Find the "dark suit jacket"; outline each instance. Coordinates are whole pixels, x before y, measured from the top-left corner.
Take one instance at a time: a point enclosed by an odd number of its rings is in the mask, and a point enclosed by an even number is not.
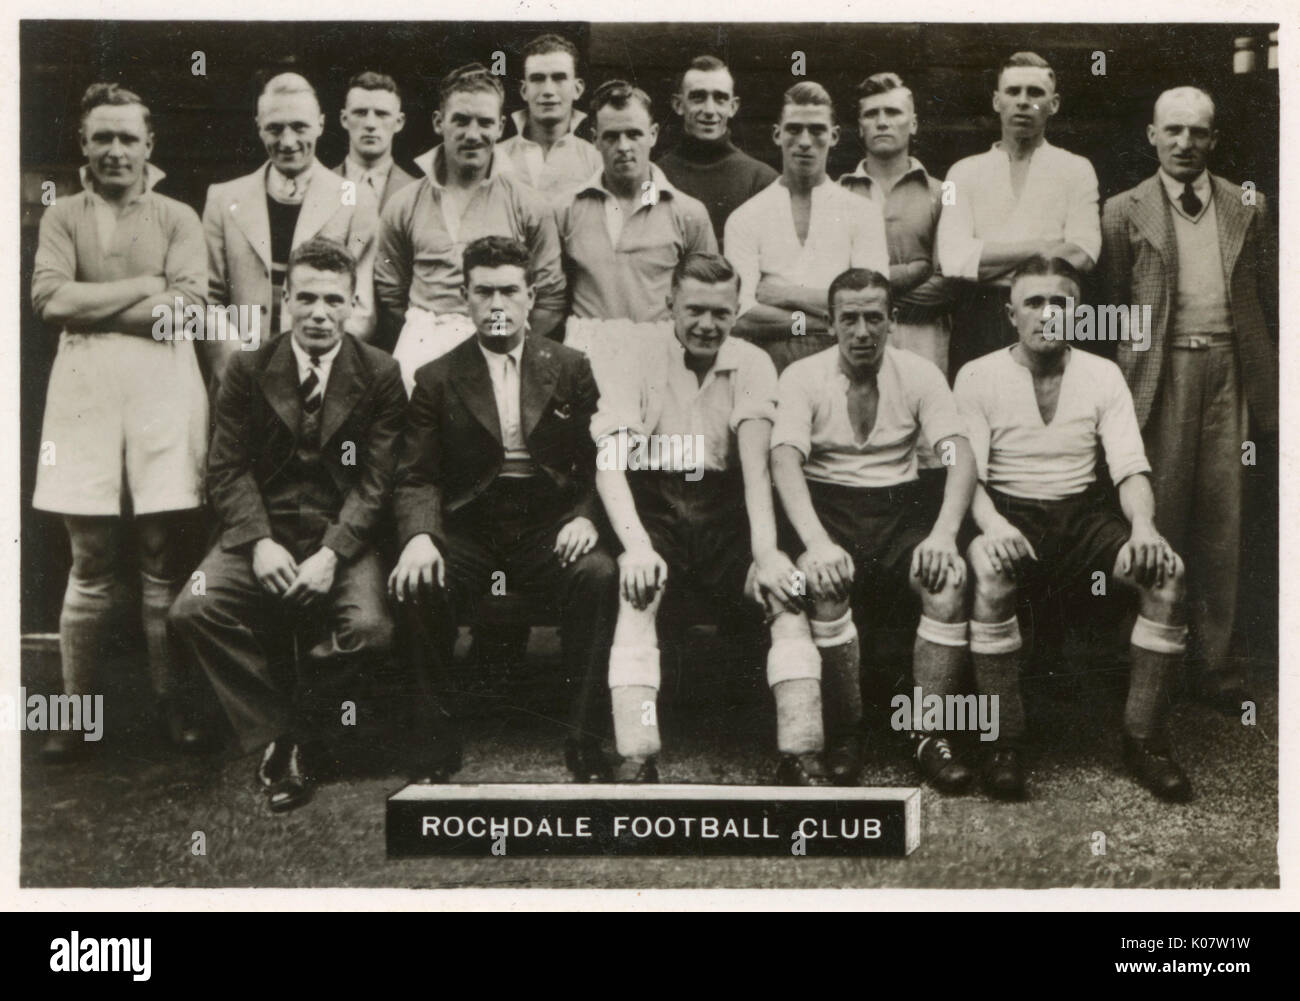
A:
[[[1167,374],[1167,348],[1177,296],[1178,258],[1172,212],[1158,174],[1106,201],[1103,213],[1102,272],[1106,279],[1108,305],[1151,305],[1153,329],[1149,351],[1134,351],[1131,340],[1118,342],[1117,360],[1130,386],[1140,426],[1145,427]],[[1220,251],[1225,274],[1240,375],[1249,409],[1264,431],[1273,433],[1278,428],[1277,236],[1267,212],[1264,195],[1255,193],[1255,205],[1244,205],[1242,188],[1211,174]]]
[[[207,490],[221,525],[220,545],[231,551],[273,534],[263,492],[291,473],[301,417],[298,372],[288,333],[251,352],[236,351],[227,368],[216,402],[215,429],[208,455]],[[320,441],[324,463],[342,499],[336,518],[325,531],[321,544],[335,551],[343,562],[354,559],[373,543],[376,526],[390,498],[406,399],[398,365],[390,356],[345,334],[330,373],[321,412]]]
[[[491,377],[476,336],[417,370],[402,440],[394,503],[400,544],[423,532],[441,540],[448,515],[474,500],[493,482],[503,466],[504,452]],[[595,448],[589,426],[600,396],[586,355],[547,339],[526,337],[520,373],[522,430],[531,458],[560,494],[558,502],[568,508],[569,517],[585,516],[595,521]]]

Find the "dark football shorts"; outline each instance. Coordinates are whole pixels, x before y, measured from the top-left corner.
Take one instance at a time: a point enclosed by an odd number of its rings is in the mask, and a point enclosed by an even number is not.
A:
[[[933,517],[931,492],[919,481],[881,488],[854,487],[809,480],[808,486],[814,509],[831,539],[850,554],[855,563],[855,592],[897,597],[899,589],[907,590],[913,550],[931,532]],[[779,521],[780,542],[792,560],[804,552],[803,544],[782,511]]]
[[[1038,560],[1029,564],[1020,581],[1020,585],[1057,591],[1078,587],[1086,590],[1096,570],[1110,577],[1120,550],[1131,535],[1130,526],[1113,502],[1109,490],[1095,484],[1076,496],[1054,502],[1017,498],[986,488],[997,510],[1022,532],[1037,554]]]
[[[700,480],[689,482],[681,472],[636,472],[627,474],[639,517],[656,551],[669,567],[669,591],[682,586],[732,605],[745,602],[744,585],[752,558],[742,472],[738,470],[718,473],[706,472]]]

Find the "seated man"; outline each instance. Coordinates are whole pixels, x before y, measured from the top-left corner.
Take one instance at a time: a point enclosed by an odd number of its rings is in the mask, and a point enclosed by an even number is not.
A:
[[[245,752],[266,745],[257,773],[272,811],[290,810],[311,798],[312,774],[301,749],[315,730],[305,710],[326,685],[336,688],[389,650],[392,628],[385,606],[382,567],[373,546],[375,531],[391,491],[405,399],[398,366],[388,355],[344,333],[355,291],[356,263],[343,245],[319,236],[299,245],[290,256],[286,279],[286,304],[292,331],[256,351],[232,354],[216,400],[216,423],[207,466],[207,492],[221,525],[220,539],[199,566],[203,589],[184,588],[169,614],[176,633],[209,676]],[[274,639],[282,646],[307,645],[298,655],[299,691],[281,677],[270,651]]]
[[[464,252],[465,297],[477,336],[417,370],[401,446],[395,504],[398,532],[404,548],[388,583],[391,595],[408,609],[411,666],[427,704],[426,738],[416,750],[416,779],[443,781],[460,766],[460,745],[446,714],[431,696],[451,649],[456,626],[503,577],[507,589],[533,592],[559,604],[564,666],[575,692],[565,760],[576,781],[606,780],[611,776],[596,739],[592,701],[607,660],[617,607],[615,562],[599,544],[595,520],[595,450],[589,430],[599,397],[589,364],[582,354],[526,331],[536,296],[528,249],[520,242],[493,235],[472,241]]]
[[[674,270],[668,301],[673,323],[657,331],[627,396],[604,401],[591,426],[598,446],[596,484],[621,544],[619,612],[608,665],[617,751],[624,760],[618,777],[634,781],[657,782],[656,756],[661,747],[655,705],[661,676],[656,619],[667,581],[693,585],[734,611],[758,611],[743,595],[752,552],[758,585],[783,612],[802,618],[794,591],[795,567],[778,549],[767,453],[776,405],[777,376],[771,360],[759,347],[728,337],[737,315],[740,280],[728,262],[714,253],[685,255]],[[817,678],[819,662],[805,623],[801,664],[811,669],[802,676]],[[820,728],[820,699],[815,724]]]
[[[913,681],[926,695],[956,695],[967,646],[966,572],[956,539],[975,484],[975,466],[963,423],[943,375],[932,362],[888,345],[894,316],[888,279],[879,272],[851,268],[830,282],[827,306],[837,345],[793,363],[780,377],[777,418],[772,436],[772,474],[791,531],[782,538],[783,550],[798,553],[812,614],[811,632],[822,658],[822,694],[829,751],[826,762],[837,781],[854,781],[861,766],[860,646],[853,614],[910,588],[920,599],[921,613],[913,650]],[[962,790],[973,777],[944,731],[925,728],[914,736],[921,775],[945,793]],[[917,434],[932,442],[947,471],[942,505],[932,526],[928,526],[917,469]],[[816,746],[781,748],[795,754],[808,770],[819,769]]]
[[[1088,583],[1098,570],[1139,593],[1140,611],[1132,631],[1130,688],[1124,716],[1125,764],[1139,782],[1163,799],[1185,800],[1191,787],[1171,755],[1165,732],[1170,681],[1186,648],[1183,562],[1156,530],[1154,501],[1147,462],[1131,395],[1115,363],[1070,347],[1048,325],[1063,329],[1069,298],[1080,299],[1080,274],[1067,260],[1038,258],[1021,267],[1012,283],[1009,313],[1019,335],[1018,343],[966,364],[957,377],[955,392],[968,426],[980,474],[971,510],[981,533],[967,550],[975,586],[970,642],[978,690],[999,699],[1000,731],[984,781],[990,794],[1018,800],[1026,794],[1021,752],[1025,726],[1019,683],[1020,635],[1016,613],[1017,592]],[[1098,445],[1104,453],[1124,517],[1118,513],[1096,474]]]

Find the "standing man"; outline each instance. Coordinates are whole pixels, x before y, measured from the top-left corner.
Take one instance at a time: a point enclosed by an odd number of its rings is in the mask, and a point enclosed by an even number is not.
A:
[[[1085,593],[1097,570],[1138,593],[1141,609],[1131,632],[1129,693],[1124,713],[1124,761],[1136,779],[1161,799],[1189,799],[1191,787],[1171,754],[1166,729],[1171,683],[1186,647],[1183,562],[1157,530],[1148,463],[1127,385],[1115,364],[1044,333],[1053,314],[1062,321],[1082,295],[1078,271],[1065,260],[1034,259],[1018,271],[1011,288],[1010,314],[1019,342],[965,365],[957,377],[955,394],[967,424],[980,475],[971,509],[981,533],[967,549],[975,586],[970,642],[977,689],[982,696],[998,698],[999,731],[983,781],[995,798],[1024,799],[1025,777],[1022,756],[1026,726],[1020,687],[1020,632],[1015,608],[1019,593],[1077,594],[1077,608],[1098,607]],[[1109,490],[1097,481],[1097,458],[1103,451],[1123,515],[1116,510]]]
[[[859,130],[867,154],[854,171],[839,178],[840,185],[875,202],[883,211],[889,249],[891,294],[896,297],[898,318],[891,331],[892,345],[924,356],[947,374],[948,364],[950,285],[934,266],[935,236],[942,208],[942,187],[910,153],[910,142],[918,127],[913,93],[896,74],[885,72],[867,77],[857,88]]]
[[[524,48],[523,79],[519,89],[527,108],[511,113],[516,134],[500,143],[497,151],[520,178],[550,200],[560,199],[588,180],[601,166],[601,157],[591,143],[576,134],[577,129],[587,116],[573,106],[584,92],[585,82],[577,75],[578,51],[573,42],[554,34],[545,34],[529,42]]]
[[[209,187],[203,217],[208,253],[210,301],[218,305],[255,306],[268,336],[290,329],[289,316],[282,308],[288,260],[293,249],[317,235],[339,241],[358,261],[366,258],[374,234],[364,211],[357,212],[357,199],[348,195],[345,179],[330,170],[315,157],[315,146],[325,123],[314,88],[301,75],[286,72],[270,79],[257,100],[257,126],[269,160],[251,174]],[[214,375],[219,379],[238,340],[209,340],[207,353]]]
[[[401,366],[408,392],[413,388],[415,370],[474,335],[474,325],[467,312],[461,263],[466,245],[488,234],[520,241],[527,247],[536,291],[528,326],[534,336],[548,336],[561,321],[565,304],[565,283],[554,219],[544,198],[502,165],[494,151],[503,127],[501,83],[484,66],[474,64],[452,71],[441,83],[439,109],[433,114],[434,129],[445,141],[435,149],[426,177],[397,193],[382,213],[374,282],[388,344],[395,338],[394,356]]]
[[[735,332],[767,349],[780,372],[793,361],[835,346],[826,310],[827,290],[833,278],[850,268],[864,268],[888,275],[889,257],[884,220],[879,207],[833,183],[826,174],[826,158],[840,136],[830,96],[822,86],[810,81],[796,84],[786,91],[773,138],[782,151],[782,176],[734,211],[727,222],[724,242],[728,256],[741,277],[741,315]]]
[[[673,325],[661,325],[635,376],[633,391],[605,401],[591,428],[598,447],[596,485],[621,544],[618,620],[608,662],[616,748],[622,759],[620,779],[657,782],[656,756],[661,748],[656,713],[645,708],[656,703],[660,679],[657,615],[668,580],[714,598],[735,622],[757,618],[758,608],[744,592],[750,567],[775,616],[769,676],[782,706],[780,682],[802,680],[804,716],[793,725],[821,731],[820,662],[795,592],[795,566],[779,551],[768,463],[771,429],[776,410],[777,376],[769,357],[754,345],[728,337],[737,313],[739,279],[727,261],[714,253],[685,255],[675,267],[668,301]],[[649,469],[623,460],[638,451],[682,459]]]
[[[171,316],[176,299],[201,309],[205,303],[205,270],[202,228],[192,208],[152,191],[164,174],[148,162],[155,142],[150,113],[139,96],[113,83],[90,85],[81,100],[80,145],[87,162],[81,169],[82,192],[61,196],[42,216],[31,291],[34,309],[44,322],[62,327],[48,391],[33,507],[63,516],[73,560],[60,617],[60,650],[65,693],[76,696],[91,693],[111,616],[114,580],[121,567],[122,545],[131,529],[138,540],[143,622],[151,680],[172,740],[186,748],[199,746],[203,737],[187,718],[176,658],[168,640],[166,614],[187,569],[181,531],[184,515],[201,505],[208,403],[191,341],[156,337],[156,308]],[[47,761],[65,761],[83,749],[82,733],[57,731],[42,750]],[[123,523],[122,495],[129,494],[134,525]]]
[[[826,724],[826,770],[839,781],[855,780],[862,760],[859,638],[854,619],[870,606],[884,604],[908,590],[919,597],[921,612],[913,650],[913,681],[925,695],[949,696],[959,693],[968,640],[966,565],[956,541],[975,486],[976,468],[963,421],[942,373],[930,361],[888,345],[893,316],[888,279],[882,274],[854,268],[834,278],[827,293],[830,320],[837,344],[791,365],[780,377],[778,411],[772,437],[772,473],[787,522],[782,549],[800,553],[796,564],[806,577],[812,637],[821,654],[822,701]],[[942,729],[924,729],[914,734],[919,772],[942,792],[960,792],[974,776]],[[949,460],[942,506],[932,524],[918,493],[916,443],[921,435]],[[818,769],[816,748],[808,748],[798,760],[808,772]]]
[[[289,261],[285,300],[292,331],[257,352],[240,352],[229,364],[216,401],[216,425],[207,472],[208,493],[220,525],[219,539],[200,565],[206,591],[183,590],[170,613],[174,629],[212,681],[245,753],[265,747],[256,775],[272,812],[292,810],[310,799],[314,780],[308,747],[319,732],[309,709],[340,702],[330,696],[389,651],[392,627],[385,605],[383,568],[374,546],[376,529],[391,493],[405,400],[398,368],[388,355],[344,333],[354,294],[356,263],[342,244],[317,237],[296,247]],[[300,677],[288,680],[274,652],[292,648]]]
[[[505,586],[554,601],[560,609],[563,660],[573,697],[564,760],[577,782],[609,780],[610,770],[601,753],[593,701],[607,664],[617,608],[618,570],[599,542],[596,526],[595,449],[589,432],[599,397],[589,364],[582,354],[527,331],[535,300],[530,251],[518,241],[494,235],[472,241],[464,253],[465,296],[477,335],[419,369],[408,409],[394,503],[402,554],[388,581],[391,595],[407,608],[412,635],[408,648],[413,670],[429,703],[427,742],[416,750],[416,777],[442,781],[460,767],[460,745],[446,714],[431,698],[452,649],[456,626],[504,575]]]
[[[1135,341],[1120,341],[1117,360],[1132,390],[1137,414],[1154,467],[1154,494],[1171,545],[1187,558],[1191,619],[1203,664],[1200,697],[1225,712],[1238,715],[1248,698],[1244,665],[1229,658],[1241,565],[1242,531],[1243,449],[1256,430],[1270,437],[1278,432],[1277,247],[1264,196],[1209,173],[1206,163],[1217,142],[1214,101],[1200,89],[1181,87],[1160,94],[1147,134],[1161,164],[1155,176],[1107,201],[1104,214],[1107,302],[1150,305],[1153,317],[1148,351],[1137,350]]]
[[[380,213],[392,195],[418,179],[393,161],[393,140],[405,125],[400,92],[395,81],[388,75],[366,71],[351,77],[340,118],[349,139],[348,155],[334,170],[353,184],[357,204],[372,232],[377,234]],[[349,332],[367,342],[373,337],[378,321],[374,300],[373,273],[376,242],[371,240],[368,253],[358,262],[358,301],[349,322]]]
[[[727,218],[740,205],[774,182],[779,175],[773,168],[745,153],[732,143],[728,126],[739,110],[740,102],[732,75],[724,62],[713,56],[705,55],[694,58],[679,80],[672,97],[673,110],[682,120],[683,138],[677,147],[663,155],[656,163],[678,189],[699,200],[707,207],[714,234],[721,240]]]
[[[585,185],[557,208],[556,219],[572,293],[572,311],[565,343],[588,353],[603,394],[614,392],[613,378],[636,369],[631,361],[650,332],[632,326],[668,319],[670,288],[676,264],[688,253],[715,253],[717,244],[704,205],[674,188],[649,158],[658,133],[647,94],[623,80],[611,80],[599,86],[592,100],[597,145],[604,169],[588,178]]]
[[[1008,325],[1006,308],[1011,277],[1019,266],[1034,256],[1063,257],[1083,273],[1091,270],[1099,257],[1101,242],[1096,174],[1088,160],[1054,146],[1045,139],[1046,123],[1061,107],[1054,71],[1042,57],[1029,51],[1011,55],[1000,69],[992,106],[1001,120],[1001,138],[989,151],[962,159],[952,166],[945,183],[950,187],[952,203],[945,206],[938,227],[938,264],[944,276],[967,280],[953,314],[956,320],[948,370],[955,373],[965,362],[1014,342],[1014,330]]]

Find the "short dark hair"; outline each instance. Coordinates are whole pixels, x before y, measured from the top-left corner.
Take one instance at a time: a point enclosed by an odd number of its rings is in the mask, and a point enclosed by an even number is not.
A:
[[[604,82],[596,90],[590,101],[591,114],[593,119],[600,108],[609,105],[620,111],[634,100],[641,104],[653,122],[654,114],[650,97],[641,89],[622,79],[613,79]]]
[[[568,39],[553,33],[547,33],[534,38],[524,45],[522,52],[524,65],[529,57],[558,53],[568,54],[571,58],[576,76],[579,60],[579,51],[576,45]]]
[[[355,259],[342,243],[326,237],[316,236],[302,243],[291,252],[286,272],[286,287],[290,284],[293,270],[296,266],[306,266],[317,270],[348,275],[353,289],[355,290],[357,265]]]
[[[888,277],[874,270],[862,268],[850,268],[835,277],[828,288],[828,312],[833,320],[835,313],[835,302],[837,294],[841,291],[858,291],[874,288],[884,289],[886,296],[886,310],[892,310],[892,296]]]
[[[732,78],[734,97],[735,79],[726,63],[721,59],[715,56],[706,54],[694,57],[684,71],[678,76],[674,93],[680,94],[684,87],[684,82],[686,74],[691,71],[711,72],[724,71]]]
[[[100,82],[89,85],[83,95],[80,107],[80,124],[84,124],[91,111],[97,107],[105,105],[123,106],[135,104],[141,107],[145,129],[152,134],[152,122],[149,108],[137,94],[114,83]]]
[[[1083,278],[1081,272],[1067,259],[1060,257],[1049,258],[1042,255],[1035,255],[1020,265],[1014,273],[1011,284],[1012,289],[1022,277],[1043,276],[1058,276],[1066,278],[1074,284],[1080,293],[1083,288]]]
[[[898,74],[886,71],[870,75],[858,84],[855,92],[860,105],[862,99],[875,96],[897,90],[904,90],[915,104],[914,97],[910,89]]]
[[[801,81],[786,90],[783,95],[781,108],[783,113],[785,107],[789,105],[808,106],[824,106],[829,109],[832,124],[836,124],[836,114],[833,101],[828,92],[822,85],[812,81]]]
[[[1000,89],[1000,82],[1004,71],[1010,68],[1036,68],[1046,70],[1054,90],[1058,87],[1055,73],[1051,66],[1043,57],[1031,51],[1022,51],[1014,53],[1005,60],[999,68],[997,79],[997,85]]]
[[[387,74],[366,70],[353,75],[349,80],[347,86],[348,91],[354,88],[359,88],[367,90],[383,90],[391,92],[397,97],[400,104],[402,98],[400,90],[395,80]]]
[[[491,92],[496,94],[500,101],[504,104],[505,96],[504,89],[498,78],[480,63],[472,63],[453,70],[442,79],[439,89],[439,105],[443,107],[452,94],[462,92]]]
[[[462,271],[464,284],[468,287],[471,270],[477,267],[492,268],[506,266],[518,266],[524,271],[527,284],[532,285],[533,281],[530,256],[527,247],[521,242],[512,238],[494,235],[477,238],[468,244],[464,251],[462,261]]]
[[[684,280],[689,278],[707,284],[716,284],[733,281],[738,293],[740,288],[740,279],[732,264],[720,254],[701,252],[690,252],[681,257],[672,272],[671,287],[675,293]]]

